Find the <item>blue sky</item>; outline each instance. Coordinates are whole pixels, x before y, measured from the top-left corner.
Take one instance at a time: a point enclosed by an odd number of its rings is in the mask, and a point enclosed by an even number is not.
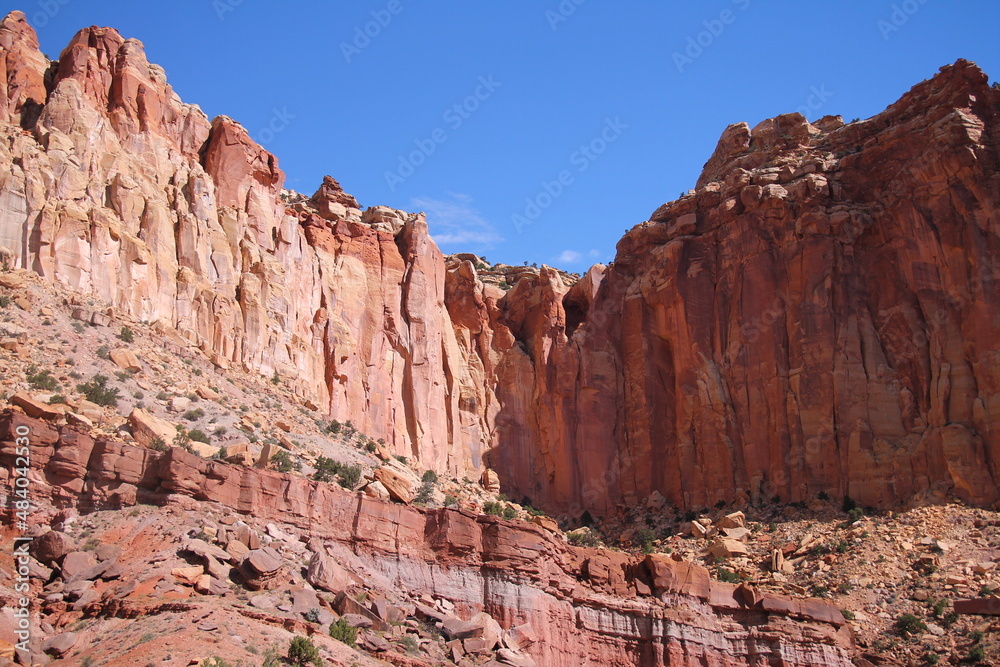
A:
[[[583,0],[378,0],[264,3],[258,0],[185,0],[159,4],[109,0],[39,0],[18,6],[38,31],[44,52],[55,58],[79,27],[104,24],[145,42],[148,59],[165,67],[170,83],[185,101],[199,104],[209,116],[229,114],[278,157],[289,187],[310,195],[330,173],[365,206],[382,205],[427,212],[433,234],[445,252],[474,252],[505,263],[540,262],[579,272],[596,261],[609,262],[621,233],[693,185],[725,125],[801,110],[811,119],[830,114],[864,118],[880,111],[914,85],[960,57],[976,61],[994,80],[1000,79],[1000,4],[994,0],[934,0],[821,2],[745,0],[678,2]]]

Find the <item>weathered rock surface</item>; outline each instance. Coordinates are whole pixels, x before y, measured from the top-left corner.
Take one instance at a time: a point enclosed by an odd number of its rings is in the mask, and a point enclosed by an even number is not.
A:
[[[9,251],[12,265],[30,270],[101,303],[100,313],[80,308],[80,318],[107,325],[114,313],[151,324],[172,344],[200,349],[219,366],[235,365],[280,379],[303,398],[371,436],[385,438],[391,450],[437,470],[477,476],[491,429],[484,393],[476,351],[459,344],[444,304],[446,273],[443,257],[431,240],[423,216],[380,207],[362,213],[356,201],[328,176],[312,200],[286,206],[277,159],[254,142],[235,120],[222,116],[211,121],[195,106],[183,103],[167,82],[163,69],[147,61],[141,43],[109,28],[84,28],[70,41],[53,72],[22,12],[11,12],[0,27],[0,205],[0,246]],[[115,353],[116,364],[142,370],[133,355]]]
[[[498,440],[488,459],[511,497],[527,496],[550,511],[611,513],[617,505],[636,506],[655,490],[680,507],[708,507],[717,502],[808,501],[821,492],[884,508],[931,488],[953,493],[966,502],[989,504],[1000,499],[1000,287],[1000,122],[1000,94],[975,65],[960,60],[914,88],[879,116],[846,125],[836,117],[810,123],[797,114],[727,129],[692,194],[665,205],[620,240],[614,265],[594,270],[568,290],[551,270],[520,281],[501,303],[501,320],[519,342],[497,364]]]
[[[146,60],[141,44],[108,28],[86,28],[73,38],[54,67],[46,60],[21,12],[12,12],[0,24],[0,243],[17,266],[91,298],[75,316],[105,326],[118,314],[153,324],[168,343],[198,349],[220,366],[237,365],[279,379],[301,396],[426,467],[475,479],[488,462],[508,495],[571,516],[642,503],[654,491],[681,508],[769,499],[808,500],[821,491],[885,508],[928,489],[948,491],[969,502],[987,504],[1000,500],[1000,339],[997,321],[1000,267],[998,93],[974,65],[961,60],[922,83],[877,117],[846,125],[837,117],[810,122],[795,113],[727,128],[691,194],[664,205],[622,238],[614,264],[594,267],[574,284],[552,268],[522,269],[509,293],[482,281],[468,257],[444,258],[430,239],[424,217],[383,207],[364,210],[329,177],[310,200],[285,191],[277,161],[229,117],[209,118],[174,94],[162,69]]]
[[[12,410],[0,415],[0,462],[6,471],[16,455],[12,435],[20,425],[30,428],[37,445],[31,464],[51,482],[37,488],[38,501],[83,509],[121,506],[121,487],[130,484],[143,503],[215,502],[266,522],[278,519],[361,561],[371,576],[448,601],[457,617],[470,619],[469,648],[494,647],[508,634],[522,653],[537,663],[553,667],[613,664],[640,666],[709,662],[731,665],[757,664],[760,659],[806,667],[846,667],[852,664],[851,634],[837,608],[824,600],[795,600],[770,595],[748,596],[732,585],[712,581],[703,567],[661,556],[637,557],[622,553],[572,547],[537,526],[447,509],[423,511],[297,477],[201,459],[176,447],[162,454],[122,443],[96,442],[64,426],[59,430]],[[241,571],[258,579],[282,571],[282,558],[268,546],[247,553]],[[377,628],[389,625],[342,592],[334,606],[341,613],[361,613]],[[211,593],[212,587],[194,567],[174,573],[188,583]],[[188,541],[183,550],[204,551],[198,541]],[[96,593],[73,604],[95,604]]]

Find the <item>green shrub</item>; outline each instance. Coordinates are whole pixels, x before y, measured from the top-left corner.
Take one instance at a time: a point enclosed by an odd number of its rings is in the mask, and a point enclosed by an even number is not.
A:
[[[200,408],[195,409],[186,411],[183,415],[183,418],[189,421],[196,421],[202,418],[205,414],[204,410]]]
[[[444,497],[444,507],[450,507],[455,505],[458,503],[458,499],[453,495],[449,494]]]
[[[320,623],[320,610],[316,608],[311,608],[303,615],[305,620],[311,623]]]
[[[264,650],[262,667],[282,667],[282,662],[280,652],[277,645],[273,645]]]
[[[149,449],[162,452],[167,451],[168,447],[162,437],[157,436],[152,439],[149,445]]]
[[[399,640],[399,644],[403,646],[408,653],[416,653],[419,647],[419,645],[415,637],[410,634],[404,634]]]
[[[29,374],[25,377],[31,387],[38,390],[51,391],[57,390],[60,385],[49,369],[44,369]]]
[[[969,633],[969,639],[974,643],[981,643],[985,636],[982,630],[974,630]]]
[[[517,510],[511,505],[506,505],[503,509],[502,514],[503,518],[510,520],[515,519],[518,515]]]
[[[433,496],[433,484],[426,482],[424,482],[420,487],[413,501],[416,504],[425,505],[429,503]]]
[[[395,455],[394,458],[401,463],[405,465],[409,464],[407,457],[400,455]]]
[[[89,382],[78,384],[77,389],[85,396],[87,400],[101,406],[117,406],[119,393],[119,389],[110,387],[107,387],[108,377],[97,373]]]
[[[51,405],[60,404],[64,404],[68,401],[65,396],[61,394],[55,394],[50,397],[48,403]]]
[[[423,475],[421,479],[421,482],[433,484],[438,482],[438,476],[436,472],[432,470],[427,470]]]
[[[232,667],[231,663],[228,662],[217,656],[213,656],[212,658],[206,659],[201,662],[199,667]]]
[[[653,547],[652,543],[655,538],[655,534],[650,528],[643,528],[634,532],[632,540],[633,544],[641,549],[644,554],[649,554],[653,552]]]
[[[100,358],[106,360],[110,359],[110,350],[107,345],[103,345],[98,347],[96,351],[96,355]]]
[[[981,646],[973,646],[969,651],[965,660],[970,663],[974,664],[983,662],[985,658],[985,649]]]
[[[595,534],[589,531],[584,531],[582,532],[576,532],[568,534],[567,537],[568,541],[571,545],[583,547],[597,547],[601,543]]]
[[[205,433],[198,429],[194,429],[188,432],[188,436],[192,441],[196,441],[201,442],[207,444],[211,443],[210,437]]]
[[[924,662],[929,665],[934,665],[938,664],[940,660],[940,656],[938,654],[931,652],[927,652],[924,657]]]
[[[928,628],[923,621],[913,614],[907,613],[898,617],[895,623],[895,628],[898,634],[905,637],[914,634],[925,632]]]
[[[483,506],[483,512],[488,515],[495,516],[501,516],[503,512],[503,508],[502,504],[494,501],[486,501]]]
[[[293,664],[301,666],[312,664],[318,667],[322,667],[322,661],[319,654],[319,650],[308,637],[297,636],[291,642],[288,653],[288,658]]]
[[[339,619],[336,623],[332,623],[329,630],[330,636],[334,639],[352,647],[356,646],[357,628],[348,625],[343,619]]]
[[[271,460],[277,471],[284,473],[288,473],[294,470],[301,470],[301,465],[298,461],[294,461],[290,455],[286,450],[280,450],[272,456]]]
[[[221,425],[216,427],[213,431],[213,435],[217,437],[221,437],[227,433],[227,427]]]
[[[739,583],[743,580],[735,571],[725,568],[720,568],[718,571],[718,580],[725,583]]]
[[[0,295],[0,309],[5,309],[9,306],[11,302],[11,298],[6,295]]]
[[[134,332],[130,327],[126,326],[122,326],[120,333],[118,335],[119,339],[126,343],[132,343],[134,340]]]
[[[846,610],[841,610],[843,617],[847,620],[855,620],[856,616],[853,611],[845,609]]]
[[[354,465],[342,465],[342,466],[338,475],[338,484],[342,487],[351,490],[353,490],[360,480],[361,474],[361,466],[356,464]]]

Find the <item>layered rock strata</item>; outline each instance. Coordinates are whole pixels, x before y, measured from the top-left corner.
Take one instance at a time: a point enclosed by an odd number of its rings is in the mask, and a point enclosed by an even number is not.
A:
[[[484,610],[506,627],[528,624],[538,637],[528,650],[538,664],[550,667],[577,667],[608,664],[643,666],[705,664],[733,666],[771,664],[808,667],[849,667],[854,650],[849,629],[837,608],[826,600],[788,598],[764,594],[745,584],[740,586],[713,581],[704,567],[660,554],[646,557],[568,546],[561,537],[530,524],[446,509],[428,511],[391,503],[304,478],[203,460],[178,448],[162,453],[121,443],[99,441],[65,426],[59,428],[9,409],[0,416],[0,460],[8,472],[15,460],[14,433],[29,432],[32,445],[32,477],[47,482],[36,486],[39,516],[71,508],[83,511],[128,507],[138,502],[169,505],[213,502],[255,518],[294,524],[311,537],[321,539],[347,568],[368,573],[368,578],[382,585],[448,599],[465,618]],[[90,612],[101,613],[99,603]]]

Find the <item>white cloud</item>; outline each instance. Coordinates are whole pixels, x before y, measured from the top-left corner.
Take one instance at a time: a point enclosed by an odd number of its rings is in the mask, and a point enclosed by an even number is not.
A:
[[[564,250],[556,259],[555,261],[560,264],[577,264],[582,258],[581,253],[573,250]]]
[[[472,205],[473,198],[465,194],[448,192],[450,200],[436,199],[425,197],[414,198],[411,202],[411,208],[425,212],[432,238],[440,246],[464,246],[458,250],[471,250],[475,246],[488,248],[505,240],[495,230],[494,226],[480,214]]]
[[[594,257],[595,258],[600,257],[601,252],[596,249],[592,249],[588,253],[590,257]]]

